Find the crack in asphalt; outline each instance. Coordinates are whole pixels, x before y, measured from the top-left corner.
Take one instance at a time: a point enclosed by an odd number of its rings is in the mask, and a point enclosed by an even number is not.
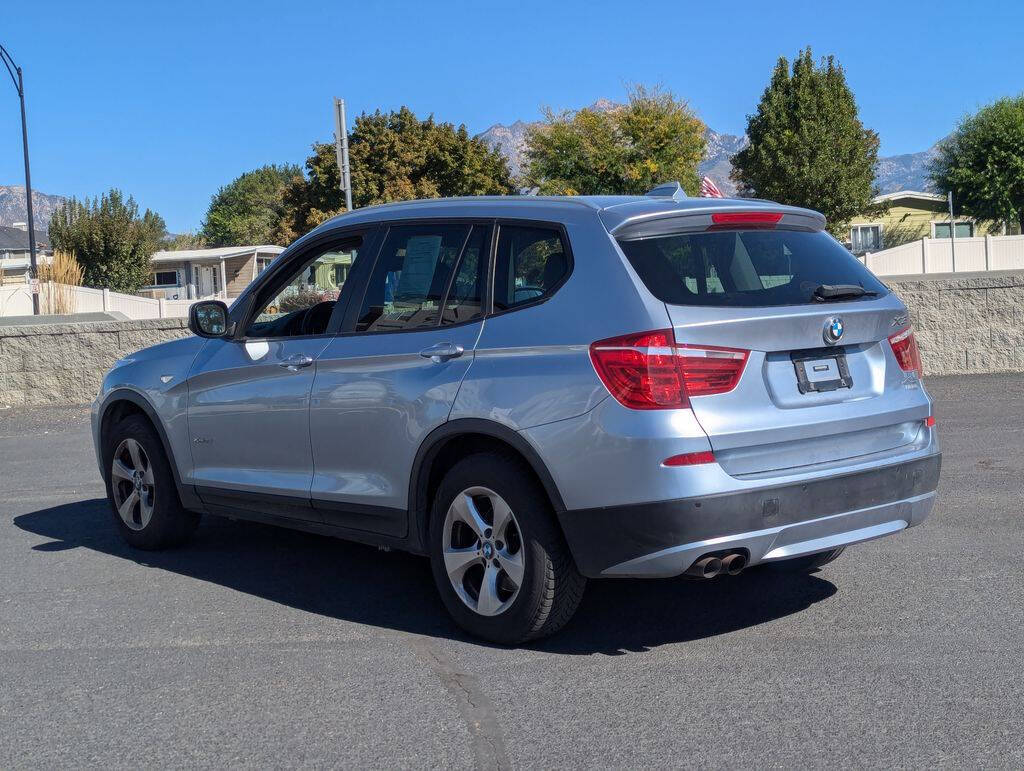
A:
[[[414,636],[410,643],[415,653],[437,676],[448,693],[455,699],[457,707],[465,722],[470,735],[477,768],[506,770],[511,768],[502,734],[493,705],[487,695],[481,688],[476,675],[457,670],[453,663],[426,638]]]

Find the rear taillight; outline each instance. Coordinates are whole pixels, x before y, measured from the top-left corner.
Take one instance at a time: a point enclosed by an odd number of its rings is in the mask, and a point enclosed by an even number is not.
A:
[[[735,388],[745,367],[749,351],[737,349],[701,346],[682,345],[676,347],[677,359],[681,365],[684,377],[686,393],[690,397],[723,393],[730,391]]]
[[[611,394],[624,406],[634,409],[674,409],[689,407],[689,398],[727,392],[735,388],[742,374],[749,352],[744,350],[709,346],[676,345],[673,332],[669,329],[640,333],[598,341],[590,345],[590,355],[596,371]]]
[[[912,327],[907,328],[887,338],[900,366],[904,371],[915,371],[919,377],[923,376],[922,362]]]

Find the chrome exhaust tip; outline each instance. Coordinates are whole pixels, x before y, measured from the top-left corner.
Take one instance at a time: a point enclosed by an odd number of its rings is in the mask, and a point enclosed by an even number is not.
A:
[[[732,576],[740,574],[747,564],[747,558],[743,553],[735,552],[725,556],[721,561],[722,565],[721,572]]]
[[[716,577],[722,570],[722,560],[717,557],[711,556],[707,556],[697,560],[685,571],[685,575],[702,579],[710,579]]]

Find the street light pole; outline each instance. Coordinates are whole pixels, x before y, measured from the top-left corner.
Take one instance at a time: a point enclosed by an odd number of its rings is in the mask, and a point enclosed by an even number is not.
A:
[[[15,85],[20,99],[21,121],[22,127],[28,228],[30,255],[30,279],[37,279],[37,259],[31,184],[26,115],[22,69],[15,64],[11,56],[4,47],[0,44],[0,55]],[[33,308],[33,314],[38,315],[40,311],[38,293],[34,290],[32,294]]]
[[[346,211],[352,211],[352,195],[348,148],[347,125],[345,113],[345,104],[343,99],[334,98],[335,118],[335,143],[337,162],[340,174],[341,189],[345,193]]]

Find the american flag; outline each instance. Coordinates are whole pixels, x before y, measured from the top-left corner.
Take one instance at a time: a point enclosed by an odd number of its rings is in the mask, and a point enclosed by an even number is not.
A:
[[[723,198],[725,197],[709,177],[705,176],[702,179],[700,187],[700,197]]]

